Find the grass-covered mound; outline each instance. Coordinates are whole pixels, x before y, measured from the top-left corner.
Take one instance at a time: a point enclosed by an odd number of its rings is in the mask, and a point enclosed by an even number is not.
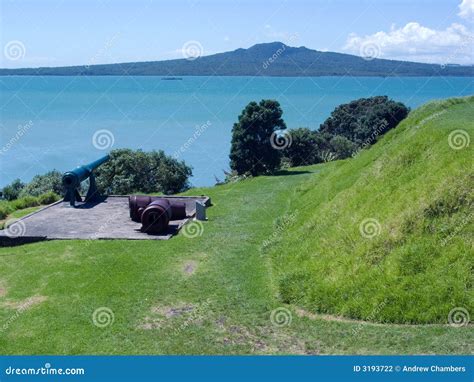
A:
[[[48,241],[0,249],[0,354],[426,354],[473,354],[474,332],[472,326],[457,327],[448,325],[448,312],[455,307],[465,307],[473,315],[472,302],[468,301],[472,235],[472,221],[463,223],[472,186],[471,147],[456,151],[449,148],[447,141],[451,129],[464,129],[472,136],[472,99],[432,105],[413,112],[410,118],[374,146],[354,159],[284,171],[275,176],[262,176],[210,188],[189,190],[188,194],[204,194],[211,197],[213,205],[208,211],[209,221],[186,227],[172,240],[68,240]],[[378,325],[314,314],[317,310],[374,320],[437,322],[441,325]],[[376,218],[381,227],[381,234],[368,240],[360,236],[359,224],[365,218]],[[448,106],[448,111],[440,115],[435,113]]]
[[[312,177],[295,190],[288,213],[294,219],[287,219],[282,229],[277,229],[281,237],[265,250],[272,255],[280,295],[284,301],[304,306],[312,311],[335,314],[358,319],[404,323],[446,323],[449,312],[456,307],[463,307],[474,314],[473,275],[473,227],[474,187],[473,144],[468,145],[470,138],[474,138],[474,97],[430,103],[410,113],[409,117],[371,148],[359,153],[355,158],[323,165],[318,176]]]

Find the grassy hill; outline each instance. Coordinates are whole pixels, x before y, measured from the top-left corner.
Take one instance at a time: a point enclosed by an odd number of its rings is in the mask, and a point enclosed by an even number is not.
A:
[[[468,137],[474,137],[474,97],[430,103],[416,110],[395,129],[391,131],[369,150],[360,153],[356,158],[323,166],[320,173],[299,186],[295,192],[289,211],[296,216],[295,223],[286,227],[270,252],[276,264],[281,295],[285,302],[304,305],[311,310],[360,319],[404,323],[424,323],[445,322],[449,312],[455,307],[464,307],[474,312],[473,274],[474,260],[473,254],[474,168],[472,145],[456,150],[450,146],[462,145]],[[449,132],[462,128],[450,137]]]
[[[170,241],[88,241],[72,240],[45,242],[0,249],[0,350],[1,354],[307,354],[357,354],[474,353],[474,331],[472,326],[454,327],[447,324],[450,310],[461,307],[474,314],[472,283],[473,258],[472,241],[472,196],[473,182],[472,145],[459,150],[450,148],[450,133],[462,129],[469,137],[474,137],[474,97],[431,103],[412,112],[402,124],[382,138],[375,146],[352,159],[285,171],[276,176],[255,178],[212,188],[191,190],[191,194],[205,193],[212,198],[214,205],[208,209],[209,221],[200,225],[195,223]],[[430,325],[402,325],[408,322]],[[360,227],[366,218],[370,224]]]
[[[12,69],[0,69],[0,75],[126,75],[193,76],[341,76],[351,75],[356,76],[474,76],[474,66],[449,66],[442,67],[438,64],[430,64],[373,58],[367,59],[354,55],[331,52],[318,51],[304,47],[291,47],[279,42],[257,44],[247,49],[242,49],[205,56],[197,57],[191,60],[182,58],[173,60],[94,65],[86,62],[79,66]],[[198,53],[202,54],[202,46],[192,46]]]

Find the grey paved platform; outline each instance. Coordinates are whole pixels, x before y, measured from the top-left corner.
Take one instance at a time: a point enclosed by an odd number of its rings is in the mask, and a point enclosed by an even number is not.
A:
[[[151,235],[140,232],[141,224],[131,220],[129,216],[128,196],[110,196],[97,203],[78,203],[76,208],[70,207],[68,203],[60,201],[24,217],[9,226],[8,230],[0,230],[0,245],[12,245],[35,241],[57,239],[84,239],[88,240],[105,239],[158,240],[165,240],[171,238],[188,220],[194,216],[196,200],[209,205],[210,201],[206,196],[186,197],[165,197],[173,200],[185,202],[187,219],[170,221],[168,232],[158,235]]]

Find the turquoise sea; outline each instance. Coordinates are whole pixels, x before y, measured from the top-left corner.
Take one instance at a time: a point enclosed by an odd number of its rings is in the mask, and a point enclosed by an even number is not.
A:
[[[338,77],[292,78],[258,77],[184,77],[180,80],[163,80],[159,77],[141,77],[0,77],[0,187],[17,178],[27,181],[37,174],[56,169],[63,171],[96,159],[111,149],[125,147],[144,150],[161,149],[184,160],[193,167],[192,184],[199,186],[215,184],[215,176],[223,179],[223,170],[227,170],[232,125],[248,102],[265,98],[277,99],[282,106],[288,128],[305,127],[316,129],[337,105],[354,99],[376,95],[387,95],[414,108],[429,100],[473,94],[474,87],[473,78],[413,77],[408,78]]]

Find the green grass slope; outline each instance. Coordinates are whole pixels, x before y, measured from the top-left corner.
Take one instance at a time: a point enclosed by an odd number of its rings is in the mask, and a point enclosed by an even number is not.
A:
[[[0,354],[424,354],[473,353],[474,331],[472,326],[455,327],[448,325],[448,312],[455,307],[464,307],[473,315],[471,279],[472,272],[472,221],[465,217],[472,187],[472,147],[456,151],[449,148],[448,135],[454,129],[466,129],[472,138],[472,99],[430,105],[414,112],[406,122],[356,159],[290,170],[277,176],[261,177],[207,189],[191,190],[190,194],[206,194],[212,198],[213,206],[208,209],[209,220],[186,235],[182,232],[169,241],[83,240],[63,240],[0,248]],[[359,222],[366,218],[377,218],[381,227],[380,235],[368,240],[359,235]],[[405,325],[350,321],[317,314],[326,312],[375,321],[418,322],[440,322],[436,325]],[[441,241],[450,238],[444,246]]]
[[[279,238],[268,250],[273,258],[282,299],[286,302],[304,306],[309,310],[380,322],[425,323],[445,322],[452,308],[461,307],[474,314],[473,274],[474,264],[473,239],[474,175],[472,143],[468,145],[470,138],[474,136],[474,97],[430,103],[410,113],[409,117],[371,148],[360,153],[353,159],[322,165],[320,174],[296,188],[288,214],[295,215],[294,223],[286,226]]]

